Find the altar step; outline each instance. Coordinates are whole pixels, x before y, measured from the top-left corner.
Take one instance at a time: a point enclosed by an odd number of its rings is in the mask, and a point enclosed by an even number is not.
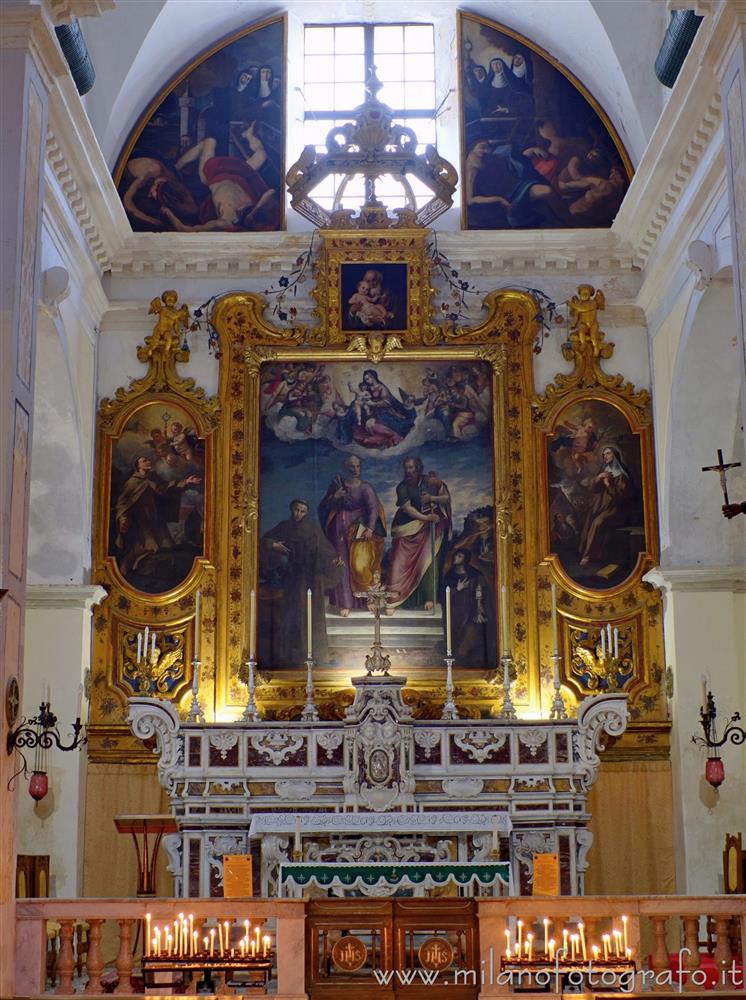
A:
[[[417,646],[433,646],[443,639],[442,611],[437,605],[435,613],[419,610],[396,611],[393,616],[381,618],[381,640],[384,647]],[[326,613],[327,634],[330,645],[341,647],[369,648],[373,641],[373,620],[370,612],[362,610],[352,610],[349,616],[344,618],[335,613]]]

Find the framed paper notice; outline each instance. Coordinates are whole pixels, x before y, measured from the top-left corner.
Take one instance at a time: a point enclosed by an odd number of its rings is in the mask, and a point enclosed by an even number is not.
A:
[[[533,855],[533,896],[556,896],[560,894],[559,857],[557,853],[542,853]]]
[[[224,898],[240,897],[253,895],[253,867],[251,855],[238,854],[236,855],[224,855],[223,859],[224,867],[223,890]]]

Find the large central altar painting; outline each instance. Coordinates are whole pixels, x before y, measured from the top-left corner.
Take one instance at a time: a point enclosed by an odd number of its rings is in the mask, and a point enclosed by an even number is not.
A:
[[[483,362],[387,361],[376,365],[363,361],[273,363],[262,366],[261,397],[259,596],[259,660],[275,667],[300,667],[308,654],[308,593],[310,589],[311,651],[319,666],[359,667],[372,642],[372,620],[366,595],[372,589],[385,588],[388,603],[382,631],[395,667],[440,665],[445,654],[445,587],[450,587],[453,628],[452,647],[459,667],[494,667],[496,654],[495,599],[494,479],[491,368]]]

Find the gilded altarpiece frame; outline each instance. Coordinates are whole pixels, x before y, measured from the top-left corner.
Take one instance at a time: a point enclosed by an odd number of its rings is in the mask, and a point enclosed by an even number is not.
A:
[[[218,300],[210,316],[221,344],[219,395],[213,400],[175,373],[174,362],[188,360],[178,352],[179,335],[155,350],[150,337],[137,356],[150,364],[149,374],[101,405],[99,416],[96,579],[110,587],[110,597],[95,613],[90,753],[98,760],[144,759],[125,727],[125,693],[116,680],[122,626],[135,631],[145,626],[182,628],[187,662],[193,648],[195,592],[203,593],[201,701],[209,719],[238,719],[246,703],[246,660],[249,649],[249,594],[258,587],[259,549],[267,525],[260,525],[262,373],[279,366],[357,365],[385,372],[387,364],[472,364],[490,367],[493,431],[493,525],[497,551],[496,596],[504,584],[509,593],[514,702],[521,716],[548,717],[553,698],[551,583],[556,584],[559,610],[561,691],[569,714],[582,697],[607,688],[582,669],[580,647],[596,649],[602,626],[618,627],[624,668],[616,679],[629,696],[633,724],[622,752],[665,755],[667,740],[660,594],[641,578],[657,559],[655,491],[649,400],[618,375],[608,376],[600,366],[613,352],[597,325],[598,295],[586,311],[580,310],[562,352],[576,364],[571,375],[559,375],[540,397],[534,393],[533,361],[539,326],[539,308],[530,293],[510,290],[489,292],[484,301],[484,320],[469,328],[435,324],[426,230],[391,230],[384,233],[322,230],[315,274],[316,326],[277,327],[265,318],[266,300],[254,293],[232,293]],[[195,414],[199,435],[210,443],[205,480],[211,482],[205,520],[205,550],[187,579],[167,595],[138,595],[125,585],[104,553],[108,527],[106,454],[113,436],[143,399],[170,395]],[[547,443],[567,406],[589,398],[616,407],[640,442],[646,539],[633,571],[617,586],[598,591],[576,585],[551,551],[548,515]],[[340,272],[347,264],[364,262],[372,269],[407,268],[407,326],[402,329],[342,329]],[[259,659],[256,701],[264,719],[299,719],[306,699],[306,670],[276,667]],[[455,700],[461,717],[482,718],[500,714],[503,676],[493,668],[461,667],[455,663]],[[363,660],[351,658],[347,668],[315,666],[315,702],[322,718],[341,719],[353,695],[348,678],[365,672]],[[446,696],[444,664],[436,656],[431,663],[411,669],[404,695],[418,718],[440,718]],[[186,711],[188,685],[169,695]]]

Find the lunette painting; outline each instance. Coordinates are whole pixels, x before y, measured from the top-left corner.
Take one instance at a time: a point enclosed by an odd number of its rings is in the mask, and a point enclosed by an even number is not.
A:
[[[560,414],[547,444],[549,498],[547,506],[549,520],[550,550],[558,556],[564,570],[575,583],[592,590],[607,590],[625,581],[634,570],[638,556],[646,549],[640,438],[632,431],[625,415],[611,403],[596,399],[575,401]]]
[[[170,401],[150,402],[139,408],[128,418],[120,436],[112,442],[109,512],[110,525],[108,555],[114,557],[122,577],[135,589],[150,594],[166,593],[179,585],[189,575],[195,559],[203,554],[205,441],[196,434],[193,419],[187,410]]]
[[[237,232],[278,230],[281,226],[281,201],[284,141],[283,88],[284,54],[284,20],[279,18],[248,31],[199,60],[186,74],[179,77],[144,121],[140,122],[115,171],[115,182],[134,231],[222,231]]]
[[[493,522],[493,449],[491,367],[481,362],[333,362],[320,361],[264,364],[261,379],[260,529],[258,646],[260,662],[275,667],[300,667],[307,656],[307,590],[311,591],[312,653],[319,666],[361,668],[373,642],[372,594],[386,597],[381,639],[394,667],[442,665],[445,648],[444,588],[451,587],[452,645],[457,667],[494,667],[497,644],[495,613],[496,551]]]
[[[626,156],[605,122],[581,90],[535,47],[486,20],[460,13],[461,41],[461,109],[463,125],[462,176],[465,229],[481,229],[609,227],[619,208],[631,176]]]

